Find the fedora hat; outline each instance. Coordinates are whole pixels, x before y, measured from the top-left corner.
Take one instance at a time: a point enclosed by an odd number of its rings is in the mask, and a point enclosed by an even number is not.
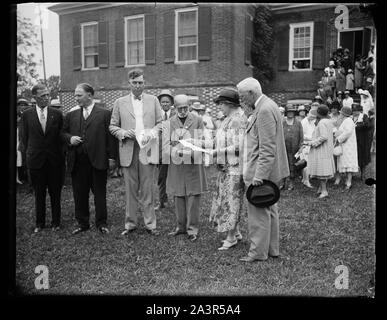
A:
[[[158,99],[160,100],[162,96],[166,96],[170,97],[172,101],[174,101],[174,97],[172,95],[171,91],[167,89],[163,89],[165,90],[162,90],[160,94],[158,95]]]
[[[197,101],[192,104],[192,109],[197,110],[205,110],[204,105]]]
[[[218,97],[214,99],[214,102],[217,104],[223,101],[227,101],[239,105],[239,96],[238,91],[232,88],[225,88],[219,93]]]
[[[271,181],[267,180],[263,180],[263,184],[258,186],[250,185],[247,190],[246,195],[247,200],[254,206],[262,208],[270,206],[274,204],[279,200],[280,196],[280,191],[277,185]]]
[[[340,112],[340,113],[345,116],[348,117],[352,115],[352,109],[349,107],[343,106]]]

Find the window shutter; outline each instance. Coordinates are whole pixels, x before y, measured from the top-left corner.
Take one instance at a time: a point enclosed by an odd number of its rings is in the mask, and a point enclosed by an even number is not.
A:
[[[284,27],[282,27],[279,31],[278,37],[279,41],[279,46],[278,65],[278,70],[289,70],[289,37],[290,29],[288,25]]]
[[[324,69],[325,65],[326,65],[325,56],[325,36],[326,26],[325,28],[326,23],[321,21],[318,21],[314,23],[314,24],[313,57],[313,69]]]
[[[77,26],[73,26],[73,70],[81,70],[82,65],[81,58],[82,60],[81,53],[81,36],[80,34],[81,30],[80,25],[75,25]]]
[[[211,25],[211,7],[208,6],[202,7],[199,6],[198,13],[198,47],[198,59],[202,61],[210,60],[211,56],[211,36],[212,32]]]
[[[108,66],[108,22],[106,21],[102,21],[98,23],[98,42],[99,40],[98,47],[98,57],[99,67],[102,68],[107,68]]]
[[[124,37],[124,19],[119,19],[115,21],[115,66],[118,67],[123,67],[125,64],[125,58]]]
[[[251,15],[248,13],[246,13],[245,18],[245,64],[247,65],[251,65],[251,47],[253,35],[253,21]]]
[[[164,13],[164,62],[167,63],[174,62],[175,58],[175,47],[174,42],[175,44],[175,15],[174,11],[169,11]]]
[[[154,14],[146,14],[145,17],[145,64],[155,64],[155,57],[156,53],[155,49],[156,45],[155,39],[156,40],[155,36],[156,28],[156,15]]]

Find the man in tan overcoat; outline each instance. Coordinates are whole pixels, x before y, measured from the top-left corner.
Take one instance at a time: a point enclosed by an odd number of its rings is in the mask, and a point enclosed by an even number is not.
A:
[[[207,190],[206,176],[202,162],[202,153],[184,147],[177,141],[192,138],[201,139],[204,127],[202,119],[188,111],[189,98],[185,95],[176,95],[174,101],[177,114],[173,116],[163,129],[163,163],[169,158],[170,162],[168,169],[167,182],[167,193],[174,197],[177,226],[175,230],[169,234],[173,236],[187,233],[189,240],[193,241],[197,240],[199,225],[199,218],[201,194]]]

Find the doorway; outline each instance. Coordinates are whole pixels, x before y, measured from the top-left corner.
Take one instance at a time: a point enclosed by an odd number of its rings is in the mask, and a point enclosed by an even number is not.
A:
[[[354,60],[358,54],[359,55],[367,57],[370,47],[371,43],[372,29],[368,27],[363,28],[349,29],[347,30],[339,31],[338,38],[338,46],[341,46],[343,49],[348,48],[350,52],[353,59],[352,63],[354,64]]]

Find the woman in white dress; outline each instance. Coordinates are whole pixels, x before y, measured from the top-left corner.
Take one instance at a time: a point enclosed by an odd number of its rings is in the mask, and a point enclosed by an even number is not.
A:
[[[301,122],[303,129],[304,138],[304,142],[310,141],[312,140],[313,132],[315,128],[315,122],[317,114],[317,110],[315,109],[311,109],[307,115]],[[303,177],[302,182],[305,186],[309,188],[313,188],[313,187],[310,183],[309,179],[309,175],[307,171],[307,167],[303,169],[302,173]],[[304,159],[308,162],[308,155],[310,150],[310,146],[305,146],[302,152],[303,159]]]
[[[340,112],[340,116],[344,119],[335,134],[335,138],[342,148],[342,154],[338,156],[337,163],[337,168],[340,174],[346,174],[347,176],[345,189],[348,190],[351,188],[352,177],[353,173],[359,172],[358,171],[357,140],[356,139],[356,126],[353,121],[351,117],[352,113],[352,109],[348,107],[343,107]]]
[[[361,98],[360,104],[363,108],[363,113],[367,115],[369,110],[374,107],[374,102],[372,97],[369,91],[367,90],[365,90],[359,89],[358,92],[360,94],[360,98]]]

